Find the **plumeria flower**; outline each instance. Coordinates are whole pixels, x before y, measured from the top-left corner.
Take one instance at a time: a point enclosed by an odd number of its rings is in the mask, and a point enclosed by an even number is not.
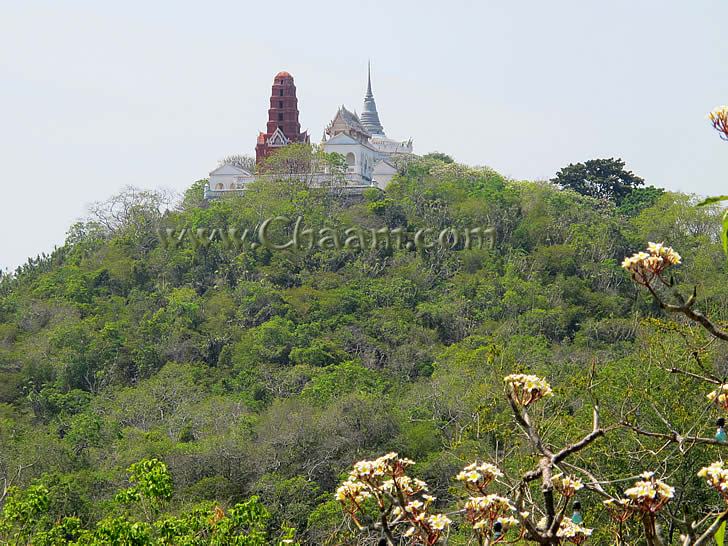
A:
[[[707,397],[710,401],[714,402],[720,407],[727,411],[728,411],[728,385],[724,384],[717,389],[709,393]]]
[[[571,497],[575,495],[576,491],[580,490],[584,487],[582,482],[576,477],[565,476],[562,474],[558,474],[552,478],[552,482],[557,490],[565,497]]]
[[[429,546],[438,543],[444,531],[452,521],[444,514],[430,514],[428,511],[437,498],[427,494],[428,488],[427,483],[419,479],[410,477],[406,473],[407,468],[415,464],[411,459],[401,458],[394,451],[375,459],[358,461],[354,464],[347,480],[337,489],[335,498],[341,503],[344,510],[352,519],[359,529],[365,526],[359,518],[369,509],[376,507],[379,511],[379,516],[388,518],[390,525],[409,524],[405,536],[414,538]],[[479,465],[480,470],[494,472],[487,466]],[[373,498],[375,502],[365,503],[368,498]]]
[[[668,268],[682,263],[682,258],[674,249],[661,243],[649,242],[646,251],[637,252],[631,256],[625,258],[621,264],[623,268],[630,272],[634,280],[640,284],[646,285],[650,283],[655,277],[659,277]]]
[[[404,475],[395,478],[394,482],[401,492],[408,496],[411,496],[421,492],[427,491],[428,487],[427,483],[421,480]]]
[[[412,501],[405,506],[405,510],[408,512],[416,512],[420,510],[424,507],[424,503],[420,501]]]
[[[500,518],[509,517],[517,510],[509,499],[495,494],[484,496],[472,497],[467,500],[465,504],[465,518],[473,527],[477,531],[489,533],[492,529],[493,525]]]
[[[728,470],[722,461],[714,462],[707,467],[702,468],[698,473],[698,476],[706,479],[707,484],[719,492],[725,501],[728,502]]]
[[[515,511],[515,508],[512,504],[509,499],[495,494],[485,496],[469,498],[465,505],[466,510],[489,511],[501,511],[506,513],[510,511]]]
[[[625,499],[608,499],[610,500],[602,501],[609,514],[612,519],[617,522],[623,523],[635,513],[635,509],[629,500]]]
[[[348,501],[352,501],[357,504],[361,504],[365,500],[372,496],[365,483],[354,481],[350,479],[342,484],[337,490],[336,495],[336,499],[343,503]]]
[[[475,471],[471,471],[467,472],[462,470],[456,477],[457,480],[462,481],[472,482],[476,482],[482,477],[479,473]]]
[[[552,395],[553,393],[550,385],[543,379],[535,375],[519,374],[512,374],[505,377],[504,380],[518,404],[525,407],[538,400]]]
[[[649,242],[647,250],[651,257],[655,258],[659,258],[666,263],[670,265],[680,265],[682,260],[681,256],[670,247],[663,244],[665,243],[659,243]]]
[[[430,526],[431,527],[436,530],[441,531],[448,527],[451,523],[451,521],[446,515],[442,514],[436,514],[429,517],[427,521]]]
[[[475,497],[469,498],[465,505],[465,518],[479,537],[484,538],[494,536],[497,527],[499,527],[498,532],[503,533],[509,529],[518,525],[518,521],[511,515],[517,510],[508,498],[493,494],[485,496]]]
[[[515,517],[511,516],[507,516],[503,517],[499,517],[496,521],[500,523],[504,532],[508,531],[509,529],[517,527],[519,525],[519,521]]]
[[[569,518],[564,518],[561,523],[557,533],[557,537],[562,538],[569,542],[579,545],[584,543],[592,533],[592,529],[586,528],[580,525],[573,523]]]
[[[487,520],[479,520],[473,524],[473,528],[477,531],[478,530],[490,529],[490,522]]]
[[[728,140],[728,106],[718,106],[711,111],[708,116],[714,128],[719,131],[720,135],[723,140]]]
[[[659,510],[673,498],[674,494],[674,488],[655,478],[653,472],[645,472],[641,476],[644,480],[637,481],[633,487],[625,490],[625,496],[630,505],[635,508],[644,512],[654,513]]]
[[[475,492],[484,493],[485,488],[493,481],[499,477],[503,476],[502,472],[495,465],[488,463],[478,463],[477,462],[468,465],[460,472],[455,477],[455,479],[464,483],[465,487]]]

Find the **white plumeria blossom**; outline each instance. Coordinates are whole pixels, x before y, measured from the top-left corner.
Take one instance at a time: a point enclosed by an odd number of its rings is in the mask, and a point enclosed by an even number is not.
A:
[[[557,537],[564,538],[573,542],[582,543],[587,537],[591,536],[593,530],[574,523],[568,518],[563,519],[557,532]]]
[[[636,253],[629,257],[625,257],[621,265],[635,277],[639,277],[641,281],[646,281],[653,276],[661,274],[664,270],[671,266],[682,264],[682,258],[674,249],[661,243],[649,242],[646,251],[641,251]]]
[[[570,476],[565,476],[562,474],[558,474],[552,478],[552,481],[557,490],[563,495],[567,497],[573,496],[576,492],[584,487],[583,483],[578,478]]]
[[[674,496],[674,488],[655,478],[653,472],[645,472],[641,476],[644,480],[637,481],[634,486],[625,490],[625,495],[631,506],[647,512],[655,512],[670,501]]]
[[[372,496],[368,489],[368,485],[350,478],[338,488],[336,494],[336,499],[343,502],[349,499],[360,505],[363,501]]]
[[[394,451],[376,459],[359,461],[354,464],[347,480],[337,489],[335,497],[342,505],[343,509],[360,525],[358,518],[359,513],[365,513],[369,507],[377,507],[381,515],[386,516],[392,525],[410,524],[405,533],[406,537],[418,536],[433,545],[452,521],[444,514],[429,514],[429,509],[436,499],[434,496],[426,494],[428,487],[425,481],[406,475],[406,469],[416,463],[410,459],[401,458]],[[479,465],[482,471],[491,470],[488,466]],[[368,498],[373,498],[373,502],[363,504]]]
[[[427,521],[430,526],[434,529],[439,531],[443,530],[450,525],[451,521],[446,515],[442,514],[436,514],[429,517]]]
[[[724,409],[728,410],[728,385],[724,384],[717,389],[709,393],[707,396],[708,399]]]
[[[551,387],[546,380],[535,375],[523,374],[510,374],[504,378],[505,383],[509,386],[516,399],[519,404],[526,406],[542,398],[552,396],[553,392]]]
[[[711,111],[708,115],[708,118],[711,122],[714,128],[721,133],[721,138],[728,141],[728,106],[718,106]]]
[[[502,472],[495,465],[488,463],[472,463],[464,468],[464,469],[455,476],[456,480],[472,484],[479,484],[484,487],[497,478],[503,476]]]
[[[479,497],[472,497],[467,500],[464,508],[481,511],[488,511],[494,509],[504,512],[515,511],[516,509],[509,499],[495,494]]]
[[[705,478],[707,483],[722,495],[728,501],[728,469],[722,461],[712,462],[708,467],[702,468],[698,473],[699,477]]]
[[[503,531],[505,532],[512,528],[516,527],[520,524],[518,520],[512,516],[506,516],[504,517],[499,517],[496,521],[501,524]]]

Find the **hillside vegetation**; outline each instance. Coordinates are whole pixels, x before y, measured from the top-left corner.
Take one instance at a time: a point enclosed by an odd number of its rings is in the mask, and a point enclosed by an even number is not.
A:
[[[718,323],[728,320],[726,261],[718,238],[719,211],[698,206],[690,195],[654,192],[626,207],[545,183],[508,180],[489,169],[466,167],[434,155],[411,163],[383,195],[372,191],[363,201],[346,207],[330,196],[288,180],[260,182],[244,196],[202,204],[200,182],[192,186],[176,209],[164,211],[157,192],[130,192],[96,208],[94,217],[70,229],[65,246],[0,279],[0,483],[4,515],[0,519],[0,540],[14,544],[266,544],[292,540],[307,544],[378,544],[376,532],[361,537],[333,495],[353,463],[394,451],[418,462],[409,472],[428,483],[439,512],[454,511],[464,496],[453,477],[472,461],[491,461],[512,476],[539,463],[513,419],[504,391],[503,376],[528,372],[548,379],[555,395],[533,409],[546,442],[561,446],[578,440],[592,429],[592,402],[598,399],[603,423],[636,422],[658,432],[684,431],[712,438],[719,411],[706,400],[707,391],[671,367],[725,377],[727,352],[702,328],[663,312],[620,266],[622,259],[655,240],[678,249],[684,262],[672,272],[677,284],[698,288],[701,309]],[[292,219],[300,215],[308,227],[440,229],[494,228],[494,248],[470,249],[315,248],[300,251],[232,247],[219,240],[161,244],[158,230],[254,228],[266,219],[282,215]],[[677,489],[668,511],[700,518],[723,503],[695,473],[727,452],[718,445],[682,446],[620,427],[569,460],[610,483],[611,491],[624,490],[642,470],[655,470]],[[595,544],[612,544],[612,523],[595,492],[583,490],[578,494]],[[449,544],[467,544],[469,530],[459,523],[449,530]],[[676,545],[681,531],[664,520],[664,537]],[[624,537],[639,535],[629,524]]]

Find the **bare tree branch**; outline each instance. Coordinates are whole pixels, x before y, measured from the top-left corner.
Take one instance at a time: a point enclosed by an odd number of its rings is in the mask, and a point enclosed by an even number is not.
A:
[[[687,301],[678,305],[670,304],[663,301],[651,285],[651,283],[645,283],[645,285],[652,295],[658,305],[664,310],[671,313],[680,313],[702,326],[715,337],[728,342],[728,332],[723,331],[704,315],[700,311],[693,309],[697,299],[697,286],[693,288],[693,293]]]

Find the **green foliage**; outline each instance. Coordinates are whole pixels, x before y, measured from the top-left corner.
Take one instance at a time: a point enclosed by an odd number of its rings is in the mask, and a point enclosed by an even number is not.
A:
[[[313,161],[329,162],[332,186],[338,183],[342,159],[309,147],[288,147],[268,164],[268,179],[257,180],[245,195],[204,204],[199,198],[204,180],[193,184],[180,207],[164,212],[158,194],[127,193],[99,208],[93,218],[73,227],[62,250],[24,265],[15,276],[0,279],[0,477],[18,486],[3,502],[0,542],[46,544],[269,544],[284,540],[291,526],[307,544],[354,544],[331,493],[352,461],[393,450],[415,458],[445,511],[455,504],[451,478],[463,459],[504,460],[514,468],[526,460],[502,400],[502,375],[518,370],[548,375],[559,395],[546,429],[548,442],[577,441],[585,424],[584,384],[593,364],[599,372],[598,394],[607,420],[632,403],[655,408],[676,426],[695,420],[711,435],[702,392],[694,392],[656,364],[692,358],[682,343],[689,339],[706,365],[722,378],[724,354],[682,325],[672,331],[649,299],[637,295],[618,263],[647,240],[667,242],[681,252],[685,264],[674,272],[680,283],[699,283],[706,310],[718,321],[726,321],[725,259],[714,233],[722,214],[715,206],[697,207],[692,197],[639,186],[616,160],[582,178],[584,195],[549,184],[509,180],[491,169],[467,167],[438,152],[404,162],[386,193],[374,190],[348,206],[288,175]],[[408,228],[493,227],[496,248],[465,251],[366,249],[361,251],[234,249],[217,240],[204,245],[161,245],[156,228],[254,228],[271,215],[301,216],[312,227]],[[600,468],[609,478],[622,478],[634,440],[622,435],[580,462]],[[685,484],[684,503],[701,506],[707,496],[684,466],[666,468]],[[660,447],[645,446],[645,460]],[[118,203],[131,206],[121,215]]]
[[[600,199],[608,199],[620,206],[628,195],[636,188],[645,184],[643,179],[624,169],[625,165],[624,160],[611,158],[589,160],[583,163],[571,164],[561,169],[551,181],[560,187],[573,190],[580,194]]]
[[[7,536],[9,542],[20,544],[30,543],[33,533],[40,523],[46,510],[49,506],[48,489],[42,485],[33,485],[22,491],[16,487],[9,488],[2,512],[2,519],[0,519],[0,537]]]
[[[619,212],[627,216],[634,216],[643,210],[655,204],[658,198],[664,193],[663,189],[652,186],[641,188],[633,188],[621,201],[618,207]]]
[[[102,421],[98,416],[85,413],[72,417],[64,439],[73,447],[74,452],[78,455],[87,449],[93,447],[100,447],[102,440]]]
[[[143,522],[133,522],[121,517],[115,518],[106,518],[98,522],[96,527],[88,543],[94,546],[104,544],[118,544],[124,546],[145,546],[153,543],[151,526]]]
[[[330,367],[322,373],[314,377],[312,381],[302,390],[302,396],[316,403],[327,403],[337,397],[353,393],[368,394],[380,394],[386,389],[386,382],[377,372],[365,368],[355,361],[348,361],[339,365]]]
[[[722,546],[724,545],[726,526],[726,522],[724,521],[720,526],[714,537],[715,542],[717,546]]]
[[[728,196],[724,195],[720,195],[722,196],[717,196],[709,197],[703,200],[699,203],[698,202],[698,206],[705,206],[715,204],[719,202],[728,200]]]
[[[721,235],[721,239],[724,251],[728,256],[728,210],[723,212],[722,221]],[[728,196],[724,196],[709,197],[699,203],[698,202],[698,206],[703,206],[712,205],[724,201],[728,201]]]
[[[433,159],[445,163],[450,164],[455,162],[452,157],[444,153],[438,152],[431,152],[423,156],[423,159],[427,160],[428,159]]]
[[[182,201],[182,207],[186,210],[190,210],[204,206],[204,201],[203,194],[204,186],[208,183],[208,179],[202,179],[193,183],[185,192]]]
[[[124,503],[146,500],[154,505],[158,505],[172,496],[173,490],[172,478],[165,464],[157,459],[137,461],[127,469],[130,474],[129,479],[133,485],[117,494],[117,501]]]
[[[0,518],[0,539],[5,544],[35,544],[43,546],[99,546],[111,544],[126,546],[178,545],[195,546],[209,545],[214,546],[263,546],[271,543],[270,513],[257,497],[253,496],[227,510],[212,504],[201,504],[174,516],[164,516],[148,521],[138,521],[128,516],[106,516],[87,529],[78,517],[70,516],[54,520],[45,516],[50,505],[49,490],[43,485],[35,485],[23,490],[11,487]],[[130,479],[135,485],[116,494],[116,501],[123,505],[138,501],[160,502],[172,498],[171,478],[164,463],[155,459],[138,461],[129,468]],[[281,541],[292,545],[295,529],[283,526],[279,532]]]

